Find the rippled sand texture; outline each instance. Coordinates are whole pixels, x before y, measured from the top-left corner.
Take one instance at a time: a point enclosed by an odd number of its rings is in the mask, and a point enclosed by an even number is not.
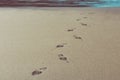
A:
[[[98,8],[45,8],[38,9],[40,8],[28,8],[24,9],[16,8],[1,8],[0,11],[0,80],[120,80],[120,42],[120,8],[106,8],[102,9]]]

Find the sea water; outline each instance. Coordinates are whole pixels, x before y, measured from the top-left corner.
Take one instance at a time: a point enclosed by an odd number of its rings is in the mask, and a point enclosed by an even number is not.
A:
[[[95,4],[92,6],[97,7],[120,7],[120,0],[102,0],[103,2],[99,4]]]
[[[87,5],[91,7],[120,7],[120,0],[98,0],[100,1],[88,2],[90,1],[84,2],[79,2],[80,5]]]

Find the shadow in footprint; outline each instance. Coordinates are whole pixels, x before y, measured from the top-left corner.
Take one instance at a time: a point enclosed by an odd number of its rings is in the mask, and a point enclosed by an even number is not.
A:
[[[64,45],[57,45],[56,48],[60,48],[65,46]]]
[[[38,70],[35,70],[32,72],[32,76],[39,75],[43,73],[43,70],[44,72],[47,68],[48,67],[43,67]]]
[[[74,29],[69,29],[66,31],[70,32],[74,31],[76,28],[72,28]]]
[[[42,74],[42,71],[36,70],[35,69],[32,73],[32,76],[38,75]]]

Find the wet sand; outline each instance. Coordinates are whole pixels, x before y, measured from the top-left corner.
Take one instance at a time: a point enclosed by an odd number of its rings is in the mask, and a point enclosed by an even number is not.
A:
[[[120,31],[120,8],[63,8],[28,8],[24,9],[20,8],[1,8],[0,11],[0,80],[120,80],[120,75],[119,77],[120,71],[120,35],[119,37]]]

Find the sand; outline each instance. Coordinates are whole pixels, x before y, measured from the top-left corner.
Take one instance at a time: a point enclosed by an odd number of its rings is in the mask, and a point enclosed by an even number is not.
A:
[[[120,31],[120,8],[39,8],[24,8],[26,9],[20,8],[1,8],[0,11],[0,80],[120,80],[120,75],[119,77],[120,71],[120,35],[119,37]]]

